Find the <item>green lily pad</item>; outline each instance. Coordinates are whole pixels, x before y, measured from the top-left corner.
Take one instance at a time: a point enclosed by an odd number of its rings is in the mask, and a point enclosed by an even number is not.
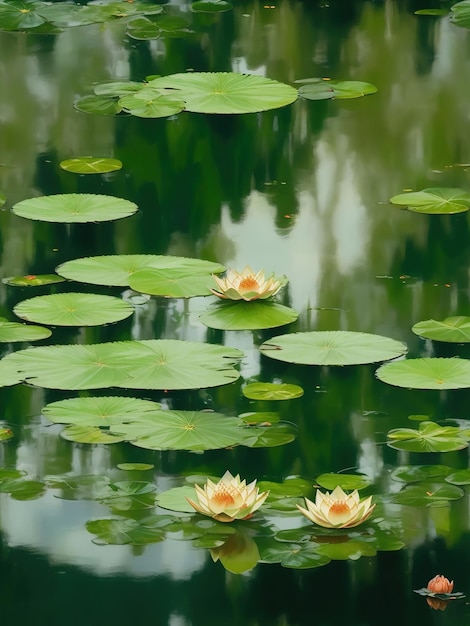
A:
[[[42,25],[46,20],[40,13],[40,9],[46,6],[46,3],[40,2],[24,2],[20,0],[5,0],[0,3],[0,30],[8,31],[27,30]]]
[[[470,194],[462,189],[448,188],[427,188],[421,191],[404,193],[393,196],[390,200],[392,204],[407,208],[413,212],[429,214],[454,214],[468,211],[470,207]]]
[[[28,325],[20,323],[5,321],[7,320],[0,319],[0,342],[25,342],[36,341],[47,338],[52,334],[49,329],[38,326]]]
[[[106,388],[110,386],[137,389],[197,389],[227,384],[238,379],[239,374],[232,366],[244,355],[239,350],[223,346],[178,340],[147,340],[81,345],[69,345],[47,346],[19,351],[0,359],[0,374],[4,370],[8,371],[10,377],[17,382],[16,377],[38,386],[56,389],[91,389]]]
[[[348,99],[357,98],[375,93],[377,92],[377,87],[367,82],[355,81],[344,81],[317,79],[305,79],[296,81],[296,83],[309,82],[298,89],[299,97],[310,100],[341,99]]]
[[[458,26],[465,28],[470,28],[470,0],[465,0],[455,4],[451,6],[450,11],[450,19],[452,23]]]
[[[28,321],[50,324],[56,326],[98,326],[119,321],[125,319],[134,313],[134,307],[129,303],[119,298],[111,296],[83,293],[61,293],[35,297],[21,302],[14,307],[13,311],[19,317]]]
[[[204,260],[181,257],[158,255],[106,255],[76,259],[64,263],[57,267],[56,271],[65,278],[85,283],[110,286],[129,286],[131,276],[140,270],[154,269],[161,270],[175,270],[177,274],[183,271],[196,274],[211,273],[219,273],[225,270],[224,265]]]
[[[81,112],[97,115],[108,116],[113,116],[118,114],[122,111],[122,107],[118,103],[118,101],[111,97],[92,95],[88,95],[78,98],[74,103],[74,108]]]
[[[94,91],[97,96],[120,97],[141,90],[145,83],[133,81],[109,81],[107,82],[98,84],[94,86]]]
[[[188,502],[187,498],[197,501],[197,497],[196,492],[193,486],[183,486],[179,487],[173,488],[158,494],[156,498],[157,505],[162,508],[178,512],[195,513],[195,509]]]
[[[23,376],[13,367],[9,363],[4,361],[4,359],[0,359],[0,387],[16,385],[17,384],[23,382]]]
[[[304,390],[300,386],[292,384],[272,383],[255,382],[247,385],[242,389],[242,392],[245,397],[255,400],[287,400],[301,397],[304,394]]]
[[[111,432],[123,436],[133,444],[138,447],[155,450],[203,450],[218,449],[236,445],[243,442],[246,432],[240,420],[235,417],[227,417],[217,413],[189,411],[165,411],[157,412],[150,416],[144,416],[137,421],[126,424],[116,424],[111,427]]]
[[[202,323],[211,328],[223,330],[254,330],[272,328],[280,326],[294,322],[297,318],[298,314],[295,310],[272,301],[255,301],[250,302],[238,301],[232,302],[230,301],[213,303],[199,318]]]
[[[445,477],[445,481],[455,485],[470,485],[470,469],[466,468],[467,469],[458,470],[454,472],[450,473]]]
[[[145,527],[145,521],[138,521],[131,519],[116,518],[92,520],[86,523],[86,527],[87,531],[97,536],[92,541],[99,545],[143,545],[162,541],[165,537],[165,526],[170,525],[174,520],[169,516],[161,516],[163,521]]]
[[[254,448],[264,447],[275,447],[293,442],[297,435],[297,426],[289,422],[282,422],[266,426],[255,426],[248,429],[244,440],[240,442],[243,445]]]
[[[324,543],[317,548],[317,553],[328,557],[332,560],[357,560],[363,556],[375,556],[377,552],[377,547],[375,542],[363,541],[359,539],[351,539],[342,543]]]
[[[185,107],[187,111],[202,113],[233,114],[257,112],[282,107],[290,104],[297,100],[298,95],[297,90],[287,85],[258,75],[217,72],[188,72],[161,77],[149,82],[150,86],[158,89],[162,88],[173,89],[186,103]]]
[[[127,32],[128,36],[134,39],[140,40],[157,39],[162,35],[162,29],[154,21],[142,16],[128,22],[127,27]]]
[[[110,434],[106,431],[103,430],[98,427],[75,425],[64,428],[59,435],[66,440],[78,443],[93,444],[112,444],[121,442],[125,440],[125,438]]]
[[[137,463],[128,462],[126,463],[121,463],[117,464],[117,468],[124,471],[146,471],[154,469],[155,466],[153,464],[143,463]]]
[[[394,449],[405,450],[411,452],[445,452],[459,450],[467,447],[470,437],[466,437],[463,431],[457,427],[445,426],[440,426],[433,422],[421,422],[418,429],[400,428],[390,430],[387,436],[389,440],[388,445]]]
[[[199,12],[204,13],[215,13],[224,12],[232,9],[233,7],[232,3],[225,0],[197,0],[192,2],[190,6],[190,11],[197,13]]]
[[[366,476],[353,474],[331,473],[326,473],[316,477],[316,483],[327,490],[332,491],[339,485],[344,490],[350,491],[363,489],[369,486],[371,482]]]
[[[438,16],[443,16],[448,14],[448,11],[445,9],[431,8],[433,9],[423,9],[417,10],[413,13],[417,15]]]
[[[409,359],[383,365],[376,371],[377,378],[385,383],[396,386],[415,389],[458,389],[470,387],[470,360],[455,358],[430,358]]]
[[[278,336],[274,337],[261,345],[260,350],[262,354],[271,358],[291,363],[314,365],[351,365],[371,363],[393,359],[404,354],[407,349],[406,345],[390,338],[372,334],[347,331],[314,331],[312,332],[302,332]]]
[[[111,172],[119,170],[122,168],[122,163],[120,160],[106,157],[77,157],[70,159],[64,160],[60,162],[60,167],[66,171],[81,174],[99,174]]]
[[[134,214],[137,210],[137,205],[125,199],[110,196],[91,194],[57,194],[55,195],[45,196],[24,200],[14,205],[12,211],[17,215],[29,219],[49,222],[72,223],[101,222],[121,219]]]
[[[328,564],[331,560],[329,556],[319,553],[316,544],[308,543],[295,543],[281,542],[271,538],[261,537],[257,539],[257,543],[260,554],[260,562],[267,563],[279,563],[284,567],[298,569],[308,569],[322,566]]]
[[[73,424],[83,426],[107,426],[141,419],[146,416],[155,414],[160,408],[160,403],[135,398],[115,396],[101,396],[99,397],[83,397],[68,399],[47,404],[42,410],[43,415],[53,423]]]
[[[419,336],[436,341],[460,343],[465,343],[470,342],[470,317],[462,316],[453,316],[440,321],[432,319],[418,322],[412,327],[412,331]]]
[[[185,106],[185,101],[181,98],[179,93],[168,90],[158,89],[146,86],[140,90],[120,98],[118,102],[121,108],[126,112],[137,117],[150,118],[155,118],[166,117],[177,114],[184,110]]]
[[[23,501],[36,499],[42,496],[46,490],[45,484],[39,481],[18,478],[18,479],[13,478],[11,479],[7,479],[0,482],[0,492],[9,494],[14,499]]]
[[[39,286],[64,282],[64,278],[55,274],[39,275],[32,275],[9,277],[2,279],[2,282],[11,286],[26,287]]]
[[[142,293],[152,295],[176,298],[187,298],[197,296],[206,296],[211,295],[210,289],[213,285],[213,281],[212,274],[207,272],[201,273],[197,273],[188,268],[183,267],[181,268],[175,267],[161,270],[154,268],[139,270],[132,274],[129,279],[129,284],[131,288]]]
[[[73,500],[100,500],[111,492],[109,477],[101,475],[85,475],[75,476],[49,476],[47,479],[47,488],[59,491],[53,495],[60,499],[75,501]]]
[[[409,465],[401,466],[394,469],[391,474],[391,478],[394,480],[403,481],[408,483],[417,482],[438,478],[444,478],[448,476],[451,471],[450,467],[442,465],[417,465],[415,466]]]
[[[273,412],[269,412],[262,411],[258,412],[249,412],[241,414],[238,417],[242,420],[248,425],[270,425],[274,423],[278,423],[280,421],[280,417],[279,413]]]
[[[464,493],[461,489],[456,486],[447,484],[429,482],[418,485],[411,485],[407,486],[400,492],[391,496],[390,501],[396,504],[420,507],[436,507],[447,506],[450,501],[459,499],[463,497]]]

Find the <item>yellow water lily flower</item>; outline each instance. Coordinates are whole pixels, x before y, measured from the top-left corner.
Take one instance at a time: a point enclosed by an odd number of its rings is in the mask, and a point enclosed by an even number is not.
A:
[[[264,502],[270,492],[259,493],[255,480],[247,485],[245,480],[241,481],[239,475],[234,476],[227,470],[222,478],[215,484],[209,478],[203,487],[195,485],[198,502],[197,503],[187,497],[187,500],[195,510],[202,514],[223,522],[227,522],[249,518]]]
[[[356,526],[368,519],[375,507],[370,497],[360,500],[357,489],[350,494],[346,494],[338,485],[331,493],[327,492],[316,491],[315,503],[305,498],[306,509],[298,505],[297,506],[301,513],[314,523],[325,528],[348,528]]]
[[[224,299],[249,301],[257,299],[265,299],[276,294],[284,285],[286,281],[281,279],[277,278],[272,273],[269,277],[265,277],[264,270],[261,270],[256,273],[247,265],[241,272],[232,269],[228,269],[224,277],[212,275],[219,289],[211,289],[212,294]]]

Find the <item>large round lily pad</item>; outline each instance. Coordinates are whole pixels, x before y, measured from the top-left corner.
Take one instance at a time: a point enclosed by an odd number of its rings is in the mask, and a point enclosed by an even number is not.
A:
[[[51,335],[51,331],[47,328],[14,322],[9,322],[1,317],[0,320],[0,342],[28,342],[41,340],[47,338]]]
[[[436,341],[458,343],[465,343],[470,342],[470,317],[462,316],[454,316],[446,318],[442,321],[431,319],[418,322],[412,327],[412,331],[419,336]]]
[[[202,343],[173,340],[149,340],[81,345],[65,345],[47,346],[15,352],[0,360],[0,372],[4,367],[15,382],[26,381],[37,386],[55,389],[93,389],[115,387],[138,389],[189,389],[219,386],[236,381],[240,374],[232,367],[243,356],[242,352],[234,348]]]
[[[401,387],[417,389],[457,389],[470,387],[470,360],[455,358],[419,358],[399,361],[381,366],[376,373],[377,378],[388,384]]]
[[[175,89],[175,94],[181,97],[186,103],[185,110],[193,112],[204,113],[233,114],[257,112],[282,107],[293,103],[298,97],[298,91],[290,86],[258,75],[223,72],[189,72],[160,77],[150,81],[149,87]]]
[[[264,355],[274,359],[297,364],[318,365],[351,365],[371,363],[393,359],[404,354],[408,350],[405,344],[387,337],[366,333],[347,331],[313,331],[288,334],[274,337],[261,345],[260,350]]]
[[[413,212],[429,214],[454,214],[468,211],[470,207],[470,193],[462,189],[450,188],[427,188],[421,191],[405,193],[396,195],[389,199],[391,203],[399,206],[404,207]]]
[[[153,414],[160,409],[160,404],[152,401],[120,396],[103,396],[99,397],[82,397],[63,400],[48,404],[42,410],[43,415],[52,422],[56,423],[73,424],[81,426],[108,426],[125,422],[131,422]]]
[[[35,297],[21,302],[14,307],[13,311],[18,317],[30,321],[60,326],[95,326],[120,321],[133,314],[135,307],[119,298],[111,296],[83,293],[62,293]]]
[[[111,196],[91,194],[75,194],[59,194],[27,199],[15,204],[11,210],[17,215],[29,219],[49,222],[76,223],[111,221],[127,217],[137,212],[137,205],[127,200]]]
[[[272,328],[288,324],[293,322],[298,318],[298,313],[293,309],[275,302],[262,300],[249,302],[241,301],[230,301],[218,302],[210,306],[200,317],[200,321],[208,327],[223,330],[254,330]]]
[[[188,273],[219,273],[225,270],[223,265],[209,261],[191,258],[160,255],[107,255],[103,256],[80,258],[66,262],[56,268],[57,273],[67,279],[93,284],[112,286],[130,286],[130,277],[135,273],[141,270],[151,269],[162,270],[173,270],[177,273],[184,271]]]

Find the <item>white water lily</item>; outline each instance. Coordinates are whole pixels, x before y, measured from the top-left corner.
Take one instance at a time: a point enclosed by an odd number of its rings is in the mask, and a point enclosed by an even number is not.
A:
[[[222,478],[215,484],[209,478],[203,487],[195,486],[198,503],[187,497],[187,500],[195,510],[204,515],[209,516],[221,522],[227,522],[249,518],[264,502],[270,492],[259,493],[255,480],[247,485],[245,480],[241,481],[239,475],[234,476],[227,470]]]
[[[219,289],[210,289],[213,294],[223,299],[251,301],[257,299],[265,299],[276,294],[284,285],[286,281],[281,279],[277,278],[272,273],[269,277],[265,277],[264,270],[261,270],[256,273],[247,265],[241,272],[231,269],[227,271],[224,277],[212,275]]]
[[[315,503],[306,498],[305,499],[306,508],[296,505],[302,514],[315,524],[327,528],[348,528],[356,526],[368,519],[375,507],[370,496],[361,500],[357,490],[353,491],[351,494],[346,494],[341,487],[337,486],[332,493],[326,492],[316,491]]]

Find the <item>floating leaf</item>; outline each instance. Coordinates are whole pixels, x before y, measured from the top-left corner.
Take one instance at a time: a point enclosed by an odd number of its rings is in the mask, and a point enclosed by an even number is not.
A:
[[[445,9],[439,9],[435,8],[433,9],[423,9],[417,10],[413,13],[417,15],[439,16],[447,15],[448,11]]]
[[[258,75],[216,72],[188,72],[161,77],[149,82],[150,87],[173,89],[186,103],[185,107],[187,111],[202,113],[233,114],[257,112],[282,107],[293,103],[298,97],[297,90],[287,85]]]
[[[111,296],[83,293],[62,293],[35,297],[21,302],[14,307],[13,311],[20,318],[30,321],[58,326],[98,326],[123,320],[134,313],[134,307],[129,303],[119,298]]]
[[[50,222],[77,223],[110,221],[127,217],[137,212],[137,205],[125,199],[110,196],[91,194],[57,194],[55,195],[45,196],[24,200],[14,205],[12,210],[15,214],[28,219]]]
[[[413,212],[432,214],[454,214],[468,211],[470,207],[470,194],[462,189],[448,188],[428,188],[421,191],[405,193],[396,195],[389,199],[392,204],[404,207]]]
[[[421,422],[418,429],[403,428],[393,429],[388,432],[389,446],[399,450],[405,450],[411,452],[445,452],[459,450],[467,447],[469,438],[465,436],[464,432],[457,427],[445,426],[440,426],[433,422]]]
[[[124,463],[117,464],[117,468],[124,471],[147,471],[155,468],[154,464],[142,463],[137,463],[128,462]]]
[[[94,475],[66,476],[50,476],[46,479],[48,488],[61,491],[54,496],[58,498],[68,500],[100,500],[111,492],[110,483],[110,479],[106,476],[92,474]]]
[[[28,325],[20,323],[5,321],[7,320],[0,319],[0,342],[25,342],[36,341],[50,337],[51,333],[49,329],[38,326]]]
[[[141,90],[145,83],[132,81],[110,81],[98,84],[94,86],[94,91],[97,96],[120,97]]]
[[[185,107],[185,103],[178,92],[172,92],[155,89],[147,86],[140,90],[129,95],[125,95],[119,99],[119,106],[126,112],[138,117],[149,118],[157,118],[175,115],[183,111]]]
[[[200,321],[208,327],[223,330],[256,330],[276,327],[291,323],[297,319],[298,313],[294,310],[290,308],[271,301],[249,301],[251,302],[238,301],[232,302],[231,301],[213,303],[200,317]],[[211,286],[213,288],[213,280]]]
[[[470,28],[470,0],[465,0],[455,4],[451,6],[450,11],[450,18],[453,23],[458,26],[465,28]]]
[[[350,365],[372,363],[392,359],[404,354],[407,349],[405,344],[383,336],[357,332],[343,331],[314,331],[312,332],[302,332],[278,336],[274,337],[261,345],[260,350],[262,354],[274,359],[292,363],[314,365]]]
[[[242,389],[242,392],[245,397],[255,400],[287,400],[301,397],[304,393],[304,390],[300,386],[292,384],[270,383],[255,382],[247,385]]]
[[[300,97],[308,100],[341,99],[348,99],[357,98],[375,93],[377,92],[377,87],[369,83],[357,81],[343,81],[315,79],[298,80],[297,82],[301,82],[314,81],[299,88],[298,93]]]
[[[326,473],[316,477],[316,483],[327,490],[333,491],[338,486],[347,491],[358,490],[363,489],[369,486],[371,482],[366,476],[353,474],[331,473]]]
[[[115,518],[109,519],[100,519],[87,522],[86,527],[87,531],[97,536],[92,542],[102,545],[124,545],[128,544],[137,545],[143,545],[162,541],[165,537],[165,526],[171,524],[174,520],[169,516],[162,516],[162,522],[146,526],[144,520],[140,522],[132,519]]]
[[[332,542],[323,544],[317,548],[317,553],[328,557],[332,560],[356,560],[364,556],[375,556],[377,552],[377,547],[375,542],[363,541],[359,539],[352,539],[341,543]]]
[[[6,31],[27,30],[42,25],[46,20],[40,13],[40,9],[46,6],[46,3],[40,2],[24,2],[20,0],[5,0],[0,3],[0,29]]]
[[[32,275],[9,277],[2,279],[3,283],[13,286],[23,287],[40,286],[44,285],[57,283],[64,282],[64,278],[55,274],[39,275]]]
[[[218,449],[236,445],[243,441],[246,432],[240,420],[234,417],[227,417],[217,413],[189,411],[173,411],[165,410],[154,414],[148,417],[144,416],[137,421],[126,424],[115,425],[110,428],[112,432],[123,436],[135,446],[155,450],[173,449],[178,450],[203,450]]]
[[[112,444],[121,442],[125,440],[124,438],[109,433],[97,427],[72,425],[63,429],[60,434],[62,438],[72,442],[90,444]]]
[[[462,490],[455,486],[447,484],[429,482],[418,485],[413,485],[407,486],[400,492],[391,496],[390,501],[396,504],[421,507],[432,507],[447,506],[449,501],[460,499],[465,494]]]
[[[321,554],[317,551],[317,545],[310,543],[291,543],[276,541],[275,539],[262,537],[256,539],[260,554],[260,562],[269,563],[279,563],[284,567],[299,569],[304,569],[318,567],[328,564],[331,560],[327,555]]]
[[[160,37],[162,33],[162,29],[153,21],[144,17],[138,17],[128,22],[127,27],[127,32],[128,36],[134,39],[141,40],[156,39]]]
[[[67,171],[80,174],[101,174],[116,171],[122,168],[122,163],[120,160],[106,157],[78,157],[70,159],[64,160],[60,162],[60,167]]]
[[[243,445],[254,448],[264,447],[274,447],[287,444],[293,441],[297,435],[297,429],[296,425],[288,422],[280,422],[280,423],[267,426],[251,427],[246,434],[246,439],[241,442]]]
[[[455,358],[429,358],[410,359],[399,361],[381,366],[376,372],[377,378],[388,384],[401,387],[416,389],[457,389],[470,387],[470,360]]]
[[[18,371],[7,362],[6,363],[4,359],[0,359],[0,387],[11,386],[19,383],[23,381],[23,377]]]
[[[141,419],[149,414],[155,414],[160,408],[160,403],[135,398],[115,396],[101,396],[99,397],[83,397],[68,399],[47,404],[42,410],[43,415],[53,423],[73,424],[84,426],[107,426]]]
[[[205,260],[181,257],[158,255],[108,255],[75,259],[62,264],[56,270],[62,277],[72,280],[93,284],[112,286],[129,286],[130,277],[140,270],[149,269],[185,271],[189,273],[218,273],[224,271],[224,266]]]
[[[167,490],[157,495],[156,500],[157,504],[161,507],[167,509],[179,512],[194,513],[195,511],[193,507],[188,502],[187,498],[189,498],[197,501],[197,496],[194,487],[190,486],[183,486]]]
[[[394,469],[391,474],[391,479],[402,481],[409,483],[416,482],[420,482],[426,480],[438,478],[445,478],[451,471],[450,467],[442,465],[418,465],[414,466],[408,465],[400,466]]]
[[[466,468],[467,469],[458,470],[449,474],[445,478],[446,481],[455,485],[470,485],[470,469]]]
[[[245,423],[250,425],[259,424],[271,425],[273,423],[277,423],[280,421],[280,417],[279,413],[271,412],[259,411],[261,412],[249,412],[241,414],[238,417],[244,421]]]
[[[177,298],[187,298],[197,296],[206,296],[211,295],[210,289],[213,285],[213,281],[212,274],[207,272],[201,273],[197,273],[192,269],[184,267],[180,268],[174,267],[175,268],[161,269],[152,268],[135,271],[129,279],[129,284],[131,288],[142,293],[153,295]]]
[[[96,344],[47,346],[15,352],[0,360],[0,372],[5,369],[14,381],[18,375],[32,384],[52,389],[89,389],[106,388],[111,386],[137,389],[189,389],[219,386],[236,381],[240,374],[231,366],[244,355],[237,349],[217,345],[175,340],[146,340]]]
[[[110,97],[94,95],[89,95],[78,98],[74,103],[74,107],[79,111],[90,114],[106,116],[113,116],[118,114],[122,111],[122,107],[118,104],[117,100]]]
[[[462,316],[453,316],[440,321],[432,319],[418,322],[411,328],[415,334],[425,338],[437,341],[460,343],[465,343],[470,342],[470,317]]]
[[[225,0],[197,0],[192,2],[190,6],[190,11],[197,13],[199,12],[204,13],[217,13],[227,11],[233,8],[232,3]]]

